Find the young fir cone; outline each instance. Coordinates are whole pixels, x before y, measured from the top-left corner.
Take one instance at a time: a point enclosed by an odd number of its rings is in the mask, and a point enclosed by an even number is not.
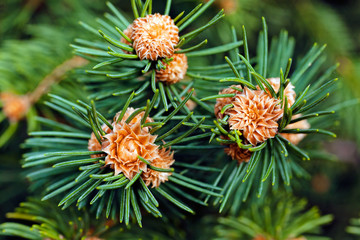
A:
[[[179,31],[173,20],[168,16],[163,15],[156,13],[157,14],[152,14],[145,17],[135,19],[134,22],[123,32],[133,41],[132,45],[137,54],[141,60],[147,59],[153,61],[155,61],[160,58],[169,58],[173,56],[175,50],[175,46],[178,44],[179,38]],[[121,42],[129,44],[124,38]]]
[[[271,97],[265,92],[261,90],[251,90],[245,87],[243,92],[235,96],[232,104],[235,106],[226,113],[230,116],[228,121],[231,129],[234,130],[241,130],[247,141],[249,141],[253,146],[275,136],[278,130],[278,125],[277,121],[282,117],[283,113],[279,100]]]
[[[227,146],[228,147],[224,148],[224,152],[234,160],[238,161],[239,164],[243,162],[247,162],[249,161],[251,157],[251,153],[249,150],[240,148],[237,144],[233,143],[235,144],[223,144]],[[229,139],[227,136],[221,135],[220,138],[228,140]]]
[[[235,12],[237,9],[238,5],[238,1],[236,0],[220,0],[218,4],[220,8],[220,9],[224,9],[224,10],[226,14],[230,14],[235,13]]]
[[[306,134],[300,133],[281,133],[280,135],[282,136],[293,144],[296,145],[300,143],[306,136]],[[310,127],[310,125],[306,119],[287,125],[285,128],[286,129],[309,129]],[[295,119],[301,116],[301,114],[297,114],[292,117],[292,119]]]
[[[149,161],[152,166],[163,168],[170,168],[174,161],[173,154],[169,150],[163,149],[159,150],[158,145],[154,144],[157,136],[151,135],[149,127],[141,127],[141,120],[145,112],[138,113],[128,124],[126,121],[131,114],[136,110],[132,108],[128,108],[125,113],[122,119],[118,121],[119,116],[121,112],[115,115],[112,125],[114,129],[104,136],[104,140],[102,143],[102,151],[106,152],[105,164],[114,169],[115,175],[122,173],[130,180],[139,172],[143,171],[141,176],[147,185],[151,184],[155,187],[158,187],[161,183],[166,181],[171,174],[169,173],[158,172],[148,168],[146,163],[143,162],[137,157],[140,156]],[[145,122],[153,122],[153,120],[148,117]]]
[[[197,103],[190,99],[185,103],[185,104],[187,108],[191,111],[192,111],[196,108],[197,104]],[[192,95],[192,96],[196,96],[196,92],[195,89]],[[180,87],[183,88],[181,89],[185,89],[187,87],[184,85]],[[190,93],[192,90],[191,88],[186,92]],[[182,102],[185,98],[185,96],[181,97],[181,98]]]
[[[290,83],[288,83],[288,84],[284,91],[284,95],[287,97],[288,103],[288,107],[291,107],[294,103],[296,99],[296,94],[294,90],[295,86],[294,86]],[[299,134],[281,133],[280,135],[289,140],[292,144],[296,145],[304,138],[305,138],[306,134]],[[284,128],[287,129],[298,129],[296,128],[302,129],[306,129],[310,128],[310,126],[306,119],[292,124],[290,124]],[[280,88],[280,78],[269,78],[267,80],[273,88],[277,94]],[[300,114],[292,117],[292,119],[296,119],[296,118],[301,116]],[[268,93],[270,94],[269,90]]]
[[[120,121],[123,125],[130,116],[136,109],[129,107],[126,111],[123,117]],[[133,117],[129,123],[127,124],[135,124],[136,122],[140,122],[143,116],[144,116],[144,112],[140,112],[140,113]],[[113,121],[113,122],[117,122],[119,117],[121,113],[121,111],[114,116]],[[147,117],[145,121],[145,123],[154,122],[152,121],[154,120],[149,117]],[[148,132],[149,128],[147,127],[143,128],[146,129]]]
[[[130,40],[131,38],[131,37],[133,30],[133,24],[130,24],[123,32]],[[130,46],[132,46],[132,44],[126,40],[126,39],[122,37],[120,40],[120,42]],[[126,54],[131,54],[131,52],[123,50]]]
[[[185,104],[187,108],[191,111],[192,111],[197,107],[197,103],[191,100],[188,100]],[[186,98],[182,97],[181,96],[181,100],[183,100]]]
[[[145,171],[141,176],[147,186],[151,185],[152,183],[152,187],[159,187],[160,183],[162,183],[168,180],[168,177],[173,173],[169,172],[161,172],[150,169],[148,169],[146,173]],[[152,166],[165,169],[170,169],[170,167],[175,161],[173,157],[174,153],[169,150],[163,149],[162,149],[158,151],[158,156],[153,160],[152,165]]]
[[[224,9],[224,12],[227,14],[231,14],[235,12],[238,6],[237,0],[217,0],[219,1],[215,1],[215,3],[219,9]],[[203,0],[204,2],[208,2],[210,0]]]
[[[0,94],[0,101],[2,102],[3,106],[3,111],[5,115],[9,120],[10,122],[14,123],[19,121],[26,115],[29,110],[31,106],[31,102],[28,96],[26,95],[22,95],[24,96],[13,94],[8,92],[4,92]]]
[[[287,86],[284,90],[284,94],[287,98],[288,102],[288,107],[291,107],[294,103],[296,98],[296,94],[294,90],[295,86],[294,86],[289,82]],[[268,78],[267,80],[270,84],[277,94],[280,88],[280,78]],[[269,90],[268,92],[267,90],[268,94],[270,94]],[[259,90],[259,87],[258,88]]]
[[[227,105],[232,103],[236,97],[230,98],[226,97],[228,98],[217,98],[216,103],[214,107],[214,111],[216,118],[221,119],[225,118],[224,117],[227,113],[229,109],[224,112],[226,113],[222,114],[221,112],[222,108]],[[227,88],[226,88],[219,92],[219,94],[239,94],[242,92],[233,88],[242,89],[241,85],[233,85]]]
[[[94,133],[91,133],[91,136],[88,142],[88,150],[91,151],[101,151],[102,149],[102,143],[100,144],[96,137]],[[144,113],[140,113],[132,119],[131,123],[133,123],[137,121],[140,121]],[[103,131],[107,134],[108,134],[112,131],[111,130],[106,124],[104,124],[101,126]],[[128,110],[125,114],[123,118],[123,119],[127,119],[134,110],[133,108],[128,108]],[[102,154],[95,154],[90,156],[93,158],[101,157],[107,155],[104,153]],[[114,123],[118,118],[120,113],[117,113],[114,118]],[[152,120],[153,119],[147,118],[146,122],[151,122]],[[106,140],[103,137],[102,136],[102,142]],[[109,121],[110,123],[112,122],[110,121]]]
[[[295,86],[290,83],[285,87],[284,94],[287,98],[288,102],[288,107],[291,107],[294,103],[296,98],[296,94],[294,90]],[[289,140],[292,144],[297,145],[301,140],[305,138],[306,134],[290,133],[281,133],[280,135]],[[289,125],[284,128],[287,129],[295,129],[297,128],[302,129],[306,129],[310,128],[310,125],[307,120],[303,120]],[[267,80],[273,88],[277,94],[280,88],[280,78],[268,78]],[[292,119],[295,119],[301,116],[300,114],[293,116]]]
[[[88,150],[91,151],[100,151],[102,150],[102,146],[97,139],[94,133],[91,133],[91,136],[88,142]],[[111,132],[111,129],[105,124],[104,123],[101,127],[103,131],[107,134]],[[94,154],[90,156],[93,158],[94,158],[106,156],[107,155],[103,153],[101,154]],[[103,142],[104,138],[102,137],[101,137]]]
[[[251,156],[252,153],[249,150],[240,148],[239,147],[237,144],[229,144],[227,148],[224,149],[224,152],[228,155],[234,160],[237,160],[239,164],[243,162],[247,162],[250,160]]]
[[[163,82],[170,85],[178,82],[184,79],[187,71],[188,66],[187,62],[187,58],[185,54],[175,54],[172,56],[173,60],[168,63],[163,62],[166,68],[160,70],[156,70],[156,80],[159,81]]]
[[[127,37],[131,39],[131,37],[133,30],[133,24],[130,24],[123,32]],[[120,42],[128,45],[131,46],[132,44],[126,40],[126,39],[122,37],[120,41],[122,41]]]
[[[150,134],[147,128],[141,128],[141,117],[137,116],[128,123],[125,122],[130,115],[135,111],[133,108],[128,108],[123,118],[118,122],[117,122],[119,114],[114,118],[114,122],[112,123],[113,129],[110,133],[104,135],[105,140],[102,144],[102,150],[106,153],[105,164],[114,169],[116,175],[122,173],[130,180],[141,170],[146,172],[148,166],[137,157],[140,156],[151,162],[157,154],[157,145],[154,144],[156,137]]]

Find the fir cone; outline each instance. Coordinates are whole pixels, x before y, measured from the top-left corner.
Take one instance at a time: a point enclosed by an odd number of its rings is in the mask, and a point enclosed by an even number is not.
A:
[[[131,39],[132,31],[133,33],[133,27],[132,29],[133,25],[131,23],[123,32],[125,35]],[[132,44],[126,40],[126,39],[122,37],[120,40],[120,42],[130,46],[132,46]],[[127,54],[131,54],[131,52],[124,50],[123,51]]]
[[[155,187],[159,187],[160,183],[162,183],[166,181],[168,181],[168,177],[173,173],[169,172],[161,172],[153,170],[149,168],[148,167],[147,171],[142,174],[142,178],[148,187],[151,183],[153,188]],[[170,167],[175,161],[173,157],[174,153],[169,150],[163,149],[162,149],[158,151],[158,157],[154,158],[152,163],[151,164],[152,166],[161,168],[165,169],[169,169]]]
[[[133,32],[133,24],[130,24],[123,32],[127,37],[131,39],[131,36]],[[131,46],[131,43],[126,40],[126,39],[122,37],[120,41],[122,41],[120,42],[128,45]]]
[[[235,12],[238,6],[238,4],[236,0],[220,0],[218,3],[220,9],[224,9],[224,12],[227,14],[231,14]]]
[[[247,162],[249,161],[251,156],[251,152],[250,151],[246,149],[242,149],[236,144],[222,144],[227,146],[224,150],[225,153],[233,159],[231,160],[237,160],[239,164],[243,162]],[[222,135],[219,137],[222,139],[229,140],[228,136]],[[247,142],[246,144],[248,144]]]
[[[117,116],[112,124],[113,130],[108,134],[104,136],[105,140],[102,144],[102,149],[107,155],[104,163],[114,169],[116,175],[122,173],[130,180],[141,170],[145,172],[147,171],[147,165],[137,158],[140,156],[147,160],[151,163],[158,155],[158,146],[154,144],[156,137],[150,134],[149,127],[141,128],[141,115],[134,118],[128,123],[125,122],[128,116],[130,116],[135,110],[131,108],[128,108],[124,117],[119,122],[115,121]]]
[[[306,137],[306,134],[300,133],[280,133],[281,137],[282,136],[293,144],[296,145]],[[310,125],[306,119],[287,125],[285,128],[286,129],[309,129],[310,127]],[[301,116],[301,114],[297,114],[292,117],[292,119],[295,119]]]
[[[163,62],[166,67],[165,69],[157,70],[156,71],[156,80],[159,81],[163,82],[170,85],[178,82],[185,78],[188,66],[187,62],[187,58],[185,54],[175,54],[172,56],[173,60],[167,64]]]
[[[191,111],[192,111],[196,108],[197,104],[197,103],[189,99],[185,104],[187,108]],[[183,97],[182,100],[184,99]]]
[[[288,107],[290,107],[294,104],[296,96],[294,89],[295,88],[290,82],[285,89],[284,91],[284,95],[287,97],[288,103]],[[273,88],[277,94],[280,88],[280,78],[268,78],[267,80]],[[271,93],[269,92],[268,92],[269,94]]]
[[[169,58],[173,56],[174,52],[174,47],[178,44],[179,38],[179,31],[173,20],[168,16],[157,14],[148,15],[145,17],[135,19],[133,23],[132,29],[131,40],[133,40],[133,46],[137,54],[141,60],[146,59],[150,60],[155,61],[159,58]]]
[[[237,1],[238,0],[217,0],[219,1],[215,1],[215,3],[219,9],[224,9],[224,11],[226,14],[230,14],[235,12],[238,6]],[[204,2],[208,2],[210,0],[203,0]]]
[[[91,136],[88,142],[88,150],[91,151],[100,151],[102,150],[102,146],[101,145],[97,139],[94,133],[91,133]],[[106,124],[103,124],[101,127],[104,132],[108,134],[112,131],[111,130]],[[94,158],[106,156],[107,155],[103,153],[101,154],[94,154],[90,156],[93,158]],[[103,136],[102,139],[103,140],[104,140]]]
[[[223,114],[221,114],[221,111],[223,107],[227,105],[232,103],[236,97],[230,98],[226,97],[228,98],[217,98],[216,103],[214,107],[214,111],[215,115],[218,119],[222,119],[229,110],[229,109]],[[233,85],[227,88],[226,88],[219,92],[219,94],[234,94],[232,93],[240,94],[241,92],[230,87],[235,87],[241,89],[242,89],[241,85]]]
[[[120,122],[122,123],[120,124],[124,124],[126,121],[135,110],[134,108],[130,107],[129,107],[125,113],[123,117]],[[144,116],[144,112],[140,112],[128,123],[131,124],[131,125],[137,123],[135,122],[140,122],[143,116]],[[121,114],[121,111],[117,113],[113,119],[114,122],[117,122],[118,119],[120,114]],[[152,119],[149,117],[148,116],[145,122],[146,123],[153,122],[153,119]],[[149,130],[149,127],[145,127],[144,129]]]
[[[14,123],[19,121],[26,115],[29,110],[31,106],[30,98],[26,95],[22,95],[24,96],[13,94],[8,92],[4,92],[0,94],[0,101],[2,102],[3,106],[3,111],[5,115],[9,120],[10,122]]]
[[[233,160],[237,160],[239,164],[243,162],[247,162],[249,161],[251,157],[251,153],[249,150],[240,148],[239,147],[237,144],[229,144],[227,148],[224,149],[225,153],[230,156]]]
[[[185,104],[187,108],[191,111],[192,111],[196,108],[197,104],[197,103],[190,99],[185,103]],[[196,96],[196,92],[195,89],[192,95],[192,96]],[[182,102],[185,98],[184,95],[183,97],[181,97]],[[192,89],[190,89],[189,88],[188,93],[192,91]],[[183,86],[182,85],[182,89],[184,89],[187,87]]]
[[[318,173],[314,175],[313,174],[311,181],[312,188],[316,193],[321,194],[327,193],[330,189],[332,184],[330,179],[327,174],[322,173]]]
[[[271,97],[265,92],[261,90],[251,90],[245,87],[243,93],[237,94],[232,102],[234,106],[233,108],[229,109],[228,114],[230,117],[228,121],[230,125],[230,129],[241,130],[245,138],[253,145],[255,145],[275,136],[278,130],[278,125],[277,121],[283,116],[283,112],[279,104],[280,101]]]

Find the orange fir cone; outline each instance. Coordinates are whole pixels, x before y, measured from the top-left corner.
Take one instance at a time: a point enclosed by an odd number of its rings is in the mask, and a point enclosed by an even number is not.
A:
[[[247,162],[249,161],[251,156],[251,152],[250,151],[246,149],[242,149],[236,144],[223,144],[227,146],[224,150],[225,153],[233,159],[231,160],[237,160],[239,164],[243,162]],[[227,136],[221,135],[220,138],[223,139],[229,139]]]
[[[130,24],[123,32],[130,40],[131,38],[131,36],[133,31],[132,26],[134,25]],[[126,40],[126,39],[122,37],[120,40],[120,42],[130,46],[132,46],[132,44]],[[127,54],[131,54],[131,52],[124,50],[123,51]]]
[[[191,111],[192,111],[197,107],[197,103],[191,100],[188,100],[185,104],[187,108]],[[182,101],[184,98],[185,97],[182,97]]]
[[[175,54],[171,57],[174,59],[167,64],[163,62],[166,68],[160,70],[156,70],[156,80],[159,81],[163,82],[170,85],[178,82],[184,79],[185,78],[188,66],[187,62],[187,58],[185,54]]]
[[[91,133],[91,136],[88,142],[88,150],[91,151],[100,151],[102,150],[102,146],[101,145],[97,139],[94,133]],[[104,123],[101,127],[104,132],[108,134],[109,133],[111,132],[111,129],[105,124]],[[94,154],[90,156],[93,158],[94,158],[106,156],[106,154]],[[104,140],[104,138],[101,139]]]
[[[300,133],[281,133],[280,135],[282,136],[293,144],[296,145],[300,143],[306,136],[306,134]],[[309,129],[310,127],[310,125],[306,119],[288,125],[284,128],[287,129]],[[292,117],[292,119],[295,119],[301,116],[301,114],[297,114]]]
[[[224,149],[225,153],[230,156],[233,160],[237,160],[239,164],[243,162],[247,162],[249,161],[251,157],[251,153],[249,150],[240,148],[239,147],[237,144],[229,144],[227,148]]]
[[[289,82],[287,86],[284,90],[284,94],[287,98],[288,102],[288,107],[291,107],[294,103],[296,98],[296,94],[294,90],[295,87]],[[270,84],[277,94],[280,88],[280,78],[270,78],[266,80],[270,83]],[[269,90],[268,93],[270,94]]]
[[[315,192],[319,194],[323,194],[328,192],[331,186],[331,182],[329,178],[326,174],[320,173],[315,174],[317,175],[312,176],[311,183],[312,187]]]
[[[130,24],[123,32],[127,37],[131,39],[131,36],[133,32],[133,24]],[[128,45],[131,46],[131,43],[126,40],[126,39],[122,37],[120,41],[123,43]]]
[[[125,122],[127,118],[123,117],[121,121],[112,123],[113,129],[110,133],[104,136],[105,140],[102,144],[102,149],[107,155],[104,163],[114,169],[116,175],[122,173],[130,180],[141,170],[145,172],[147,171],[147,165],[137,158],[140,156],[147,160],[151,163],[158,155],[158,147],[155,143],[156,136],[151,135],[148,128],[141,128],[141,117],[137,116],[128,123]],[[131,108],[128,108],[125,115],[130,116],[135,110]]]
[[[9,120],[10,122],[14,123],[19,121],[26,115],[29,110],[31,106],[31,102],[28,95],[18,95],[7,92],[4,92],[0,94],[0,101],[2,102],[3,106],[3,111],[5,115]]]
[[[214,3],[217,4],[218,8],[223,9],[226,14],[230,14],[235,12],[238,6],[237,0],[219,0]],[[204,2],[208,2],[210,0],[203,0]]]
[[[191,111],[192,111],[197,107],[197,103],[192,100],[189,99],[185,104],[187,108]],[[185,98],[186,97],[182,97],[181,100],[184,100]],[[195,91],[194,92],[195,94]]]
[[[153,170],[148,168],[148,170],[141,175],[142,178],[148,187],[151,183],[153,188],[155,187],[159,187],[160,184],[167,181],[169,176],[173,173],[169,172],[161,172]],[[153,161],[151,164],[152,166],[165,169],[170,169],[170,167],[175,161],[173,157],[174,153],[169,150],[163,149],[162,149],[158,151],[158,155]]]
[[[187,108],[191,111],[192,111],[196,108],[197,104],[197,103],[190,99],[185,103],[185,104]],[[192,96],[196,96],[196,92],[195,89],[192,95]],[[183,97],[181,97],[182,102],[185,98],[184,95]],[[188,93],[192,91],[192,89],[190,89],[189,88]],[[187,87],[183,86],[182,85],[182,89],[184,89]]]
[[[105,139],[102,144],[102,149],[107,155],[105,159],[105,164],[108,165],[115,170],[115,176],[122,172],[130,181],[138,172],[143,171],[141,176],[149,187],[150,183],[154,187],[158,187],[163,182],[167,181],[171,173],[167,172],[160,172],[150,169],[145,163],[138,159],[138,155],[149,161],[152,166],[165,169],[169,169],[174,162],[173,155],[174,153],[169,150],[163,149],[159,150],[157,145],[155,144],[156,136],[150,134],[150,127],[145,127],[141,128],[141,120],[144,115],[144,111],[138,114],[126,124],[126,121],[129,116],[135,112],[136,110],[132,108],[128,108],[125,113],[123,118],[119,122],[117,121],[121,112],[114,117],[113,129],[111,132],[104,136]],[[153,122],[153,120],[148,117],[145,122]]]
[[[229,110],[230,109],[226,110],[224,114],[221,113],[222,108],[227,105],[232,103],[236,97],[230,98],[226,97],[228,98],[217,98],[216,103],[214,107],[214,111],[215,115],[218,119],[223,119]],[[234,94],[239,94],[242,92],[232,88],[233,87],[240,89],[242,89],[242,86],[240,85],[233,85],[227,88],[226,88],[219,92],[219,94],[231,94],[236,93]]]
[[[123,117],[120,121],[121,124],[124,124],[126,121],[135,110],[134,108],[130,107],[128,107]],[[135,124],[136,122],[140,122],[144,115],[144,112],[140,112],[134,117],[133,117],[129,123],[131,125]],[[117,122],[119,117],[121,113],[121,111],[117,113],[113,119],[114,122]],[[154,120],[149,117],[148,116],[144,123],[154,122],[152,121]],[[144,129],[149,130],[149,127],[145,127]]]
[[[278,130],[278,125],[277,121],[282,117],[283,113],[279,100],[271,97],[265,92],[261,90],[250,90],[246,86],[241,94],[237,94],[232,102],[234,106],[233,108],[229,109],[228,114],[230,116],[228,121],[231,129],[236,130],[241,130],[245,138],[253,145],[255,145],[275,136]]]
[[[220,0],[218,3],[220,9],[224,9],[224,12],[227,14],[231,14],[235,12],[238,6],[238,4],[237,0]]]
[[[132,33],[129,29],[127,33],[131,32],[131,39],[133,42],[133,47],[137,54],[141,60],[146,59],[150,60],[155,61],[160,58],[169,58],[173,56],[175,48],[179,41],[179,31],[173,20],[169,16],[163,15],[156,13],[157,14],[148,15],[145,17],[135,19],[132,25]]]

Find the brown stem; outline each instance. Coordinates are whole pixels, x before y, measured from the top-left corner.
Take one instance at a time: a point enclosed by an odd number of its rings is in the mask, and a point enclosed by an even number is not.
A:
[[[65,62],[58,66],[48,75],[41,81],[34,91],[29,94],[29,99],[32,104],[38,101],[41,97],[42,96],[47,93],[52,85],[60,82],[63,78],[66,73],[67,72],[75,68],[77,68],[85,65],[89,62],[87,60],[83,58],[78,56],[75,56],[70,59],[65,61]]]
[[[32,10],[36,10],[43,2],[43,0],[28,0],[25,5],[25,8],[32,9]]]

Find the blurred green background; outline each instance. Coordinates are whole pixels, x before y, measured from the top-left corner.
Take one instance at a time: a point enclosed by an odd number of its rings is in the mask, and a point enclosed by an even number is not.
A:
[[[313,159],[308,170],[312,176],[311,180],[296,190],[295,195],[308,198],[310,205],[318,205],[324,214],[331,213],[335,218],[332,224],[326,227],[325,235],[330,236],[334,239],[356,239],[344,232],[350,218],[359,217],[360,209],[360,130],[358,126],[360,119],[360,107],[358,100],[360,96],[360,1],[354,0],[217,0],[209,14],[197,20],[195,25],[200,26],[220,9],[224,7],[227,17],[206,32],[211,46],[231,41],[230,27],[234,25],[240,36],[242,24],[246,26],[251,51],[255,52],[258,32],[261,28],[261,16],[267,19],[270,37],[277,35],[284,28],[296,39],[295,53],[300,59],[314,43],[327,44],[326,52],[328,65],[339,63],[338,74],[341,82],[332,99],[332,103],[347,104],[339,105],[338,116],[333,118],[337,128],[338,138],[330,142],[322,143],[322,147],[334,155],[325,159]],[[18,90],[26,81],[29,86],[28,91],[65,59],[70,58],[72,51],[69,45],[72,40],[85,34],[77,22],[91,22],[108,10],[104,0],[0,0],[0,91]],[[25,199],[27,188],[25,180],[21,179],[22,172],[19,162],[22,151],[19,146],[26,136],[28,122],[24,122],[4,147],[0,148],[0,221],[4,221],[4,215]],[[171,15],[175,16],[184,10],[192,8],[201,1],[189,0],[174,0]],[[124,0],[110,1],[116,6],[126,12],[130,11],[130,4]],[[43,73],[38,75],[27,74],[23,64],[43,69]],[[199,218],[195,215],[184,228],[191,233],[192,224],[198,222]],[[163,9],[164,0],[154,0],[154,9]],[[48,42],[47,46],[31,49],[38,41]],[[9,124],[1,118],[1,135]],[[24,55],[31,55],[34,50],[34,59],[25,63]],[[9,75],[9,68],[5,63],[11,65],[13,74]],[[44,60],[40,59],[41,54],[50,55]],[[195,239],[198,234],[190,233]],[[35,107],[41,111],[41,105]],[[47,66],[43,61],[49,61]]]

